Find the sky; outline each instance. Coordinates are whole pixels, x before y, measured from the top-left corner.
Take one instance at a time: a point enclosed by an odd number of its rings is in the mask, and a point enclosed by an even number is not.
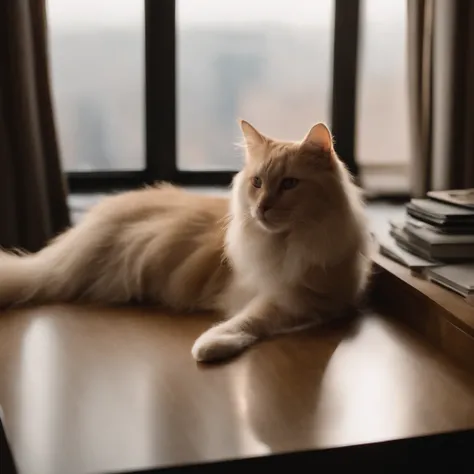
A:
[[[194,25],[214,23],[229,23],[244,24],[267,22],[276,22],[294,25],[324,25],[333,20],[334,0],[177,0],[177,17],[180,25]],[[143,24],[144,0],[47,0],[49,21],[54,28],[63,29],[81,29],[119,27],[141,27]],[[369,20],[383,23],[392,21],[398,16],[404,14],[405,0],[365,0],[366,15]]]

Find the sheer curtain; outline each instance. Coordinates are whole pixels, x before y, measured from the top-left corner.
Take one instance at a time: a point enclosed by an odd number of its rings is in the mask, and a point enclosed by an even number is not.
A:
[[[414,148],[413,177],[413,195],[420,196],[432,189],[466,188],[474,186],[474,2],[462,0],[407,0],[408,20],[408,47],[412,143]]]

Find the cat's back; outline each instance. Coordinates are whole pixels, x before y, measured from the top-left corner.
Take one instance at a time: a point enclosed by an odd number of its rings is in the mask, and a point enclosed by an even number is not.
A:
[[[156,217],[172,216],[178,219],[193,217],[199,220],[206,219],[210,221],[217,221],[225,218],[228,211],[228,199],[224,197],[199,194],[168,184],[162,184],[106,197],[95,206],[87,217],[93,219],[109,220],[115,223],[145,220]]]
[[[97,205],[84,220],[84,228],[87,233],[87,227],[99,229],[104,238],[104,251],[109,252],[109,274],[117,275],[124,280],[130,297],[142,300],[159,301],[169,307],[181,310],[190,309],[209,309],[214,307],[214,302],[228,281],[229,270],[223,257],[223,247],[228,209],[228,200],[223,197],[199,194],[169,185],[159,185],[108,197]]]

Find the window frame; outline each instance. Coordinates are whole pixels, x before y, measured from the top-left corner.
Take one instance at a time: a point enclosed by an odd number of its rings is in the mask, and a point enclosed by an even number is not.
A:
[[[145,0],[145,85],[144,89],[145,119],[145,168],[137,171],[117,171],[67,172],[67,179],[70,192],[75,193],[105,192],[115,190],[131,189],[159,181],[166,181],[185,186],[229,186],[236,172],[230,171],[192,171],[180,170],[177,165],[176,60],[176,23],[175,0]],[[330,125],[337,144],[338,152],[352,174],[357,179],[359,175],[355,152],[357,75],[360,21],[360,0],[334,0],[333,57],[331,115]]]

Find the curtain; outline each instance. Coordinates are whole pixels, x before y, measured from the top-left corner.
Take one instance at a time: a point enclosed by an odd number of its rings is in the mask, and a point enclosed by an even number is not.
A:
[[[474,187],[474,145],[472,133],[474,129],[474,2],[467,0],[407,0],[408,22],[408,61],[412,141],[414,156],[412,172],[413,196],[422,196],[429,190],[435,190]]]
[[[37,251],[52,237],[70,224],[67,204],[65,182],[60,166],[59,154],[53,116],[49,78],[45,4],[45,0],[1,0],[0,5],[0,246],[4,248],[19,248],[29,251]]]

